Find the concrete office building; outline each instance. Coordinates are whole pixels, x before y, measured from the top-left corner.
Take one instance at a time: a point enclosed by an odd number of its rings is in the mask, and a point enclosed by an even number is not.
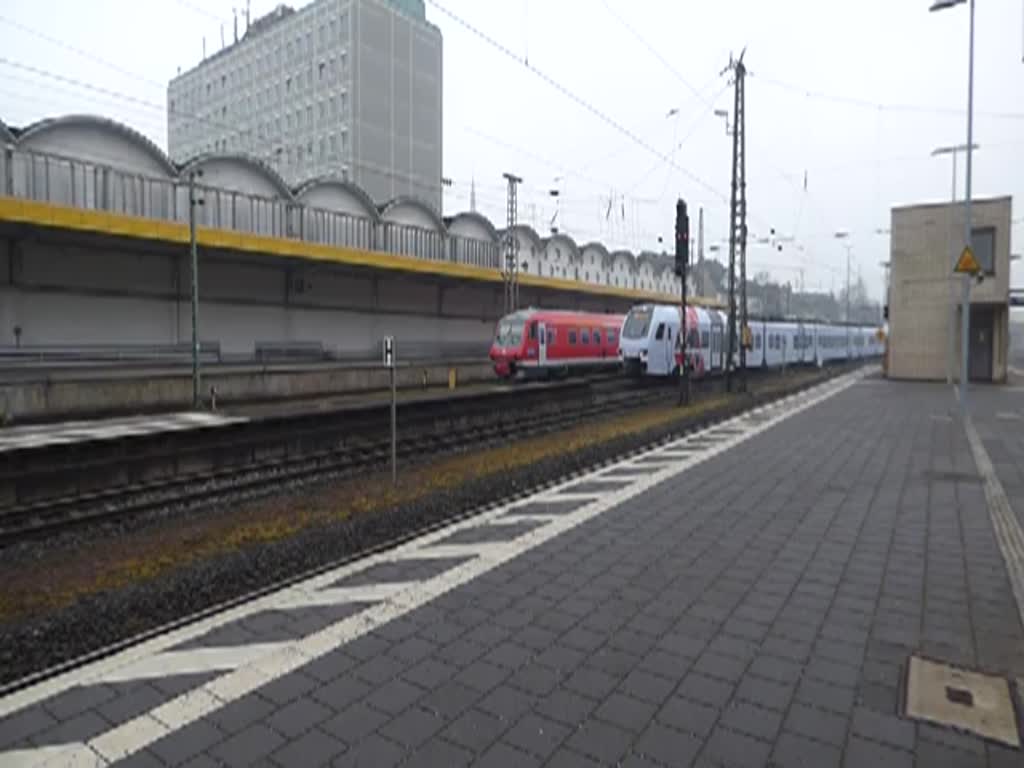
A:
[[[947,203],[899,207],[892,209],[888,376],[893,378],[959,381],[961,354],[961,321],[960,304],[962,276],[954,276],[953,267],[963,247],[964,205]],[[972,212],[973,251],[983,270],[982,283],[972,282],[971,294],[968,371],[970,380],[1003,382],[1007,377],[1009,342],[1009,285],[1012,200],[1008,197],[974,200]]]
[[[320,176],[336,176],[356,182],[379,204],[408,194],[441,211],[442,162],[442,38],[439,29],[426,20],[423,0],[315,0],[298,11],[283,5],[251,23],[237,41],[172,80],[168,88],[168,141],[171,160],[182,164],[201,154],[247,154],[266,162],[293,188]]]

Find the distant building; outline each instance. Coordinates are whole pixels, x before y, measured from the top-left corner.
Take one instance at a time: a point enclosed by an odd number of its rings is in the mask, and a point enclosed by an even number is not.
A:
[[[168,88],[168,141],[170,158],[180,163],[204,153],[249,154],[272,166],[292,187],[319,176],[334,175],[357,182],[379,203],[404,195],[416,196],[440,212],[442,164],[442,37],[438,28],[426,21],[424,0],[317,0],[297,11],[283,5],[251,23],[238,40],[172,80]]]
[[[901,207],[892,209],[888,373],[893,378],[941,380],[947,378],[956,381],[960,375],[961,348],[960,343],[961,316],[960,302],[962,277],[953,274],[954,265],[963,247],[964,204],[942,203]],[[982,282],[971,284],[968,372],[970,380],[1006,381],[1009,345],[1009,284],[1012,201],[1009,197],[974,200],[972,215],[972,238],[975,255],[982,269]]]

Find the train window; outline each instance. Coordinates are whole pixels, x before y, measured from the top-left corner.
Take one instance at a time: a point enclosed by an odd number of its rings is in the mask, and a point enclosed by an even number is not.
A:
[[[556,333],[555,329],[549,328],[546,331],[547,340],[547,344],[550,345],[554,344],[556,337]]]
[[[595,344],[601,344],[601,333],[599,329],[595,329],[593,332],[593,339]]]
[[[537,327],[537,323],[533,322],[530,326],[530,330],[529,337],[531,341],[536,341],[538,337],[537,334],[538,329]]]
[[[568,341],[570,345],[576,345],[577,335],[575,330],[570,330],[568,333]]]
[[[589,345],[590,341],[590,337],[589,330],[583,328],[580,339],[582,345]]]
[[[657,329],[655,336],[656,340],[663,340],[664,336],[665,328],[665,323],[660,323]]]
[[[755,349],[761,349],[762,343],[762,338],[760,334],[757,334],[754,339],[755,343]]]
[[[708,331],[701,331],[701,346],[706,348],[709,344],[709,335]]]
[[[607,340],[609,344],[614,344],[617,339],[617,332],[614,330],[607,330]]]

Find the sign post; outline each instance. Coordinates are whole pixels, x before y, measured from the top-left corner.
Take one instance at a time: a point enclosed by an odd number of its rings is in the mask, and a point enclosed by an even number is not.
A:
[[[390,374],[391,396],[391,466],[392,484],[397,485],[397,403],[394,336],[386,336],[383,341],[383,351],[384,365],[389,368]]]

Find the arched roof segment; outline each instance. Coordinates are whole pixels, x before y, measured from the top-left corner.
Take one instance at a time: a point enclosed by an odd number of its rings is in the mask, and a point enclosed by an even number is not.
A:
[[[187,178],[194,169],[203,171],[202,183],[209,186],[249,194],[280,198],[286,200],[294,200],[291,190],[279,174],[266,164],[256,158],[243,154],[206,153],[193,158],[184,165],[180,174],[182,178]]]
[[[486,232],[493,242],[499,242],[500,236],[497,230],[489,219],[477,212],[471,211],[459,213],[447,219],[447,228],[453,234],[459,234],[455,231],[460,228],[460,225],[468,225],[468,228],[481,228]]]
[[[613,263],[621,259],[625,259],[630,265],[631,269],[635,269],[637,265],[637,261],[636,258],[632,252],[627,250],[617,250],[611,253],[611,258]]]
[[[2,120],[0,120],[0,141],[7,143],[13,143],[14,139],[13,135]]]
[[[335,176],[322,176],[307,181],[295,190],[294,195],[296,200],[316,208],[327,209],[364,217],[379,221],[380,213],[370,197],[361,187],[354,183]]]
[[[44,119],[30,125],[21,131],[18,142],[22,146],[44,150],[58,149],[61,154],[69,155],[93,162],[116,167],[129,167],[133,170],[156,171],[170,177],[176,176],[176,169],[164,152],[144,135],[124,124],[108,118],[86,114],[73,114],[54,118]]]
[[[410,224],[423,226],[429,222],[428,226],[432,226],[436,231],[442,234],[446,234],[446,228],[441,217],[433,207],[420,199],[412,196],[399,196],[380,207],[380,216],[382,220],[391,221],[402,224]],[[402,215],[403,209],[411,213],[414,220],[410,221],[407,216]]]
[[[547,239],[546,244],[557,245],[561,243],[567,246],[571,257],[578,259],[579,258],[580,250],[575,241],[569,236],[563,233],[557,233]]]
[[[543,240],[535,230],[531,226],[524,224],[520,224],[513,227],[513,232],[519,237],[524,237],[532,241],[532,243],[536,250],[543,250],[545,244]],[[504,237],[506,230],[502,230],[499,234]]]
[[[611,265],[612,260],[611,255],[607,248],[601,243],[596,241],[592,241],[585,244],[580,248],[581,252],[592,251],[597,251],[601,256],[603,266]]]

